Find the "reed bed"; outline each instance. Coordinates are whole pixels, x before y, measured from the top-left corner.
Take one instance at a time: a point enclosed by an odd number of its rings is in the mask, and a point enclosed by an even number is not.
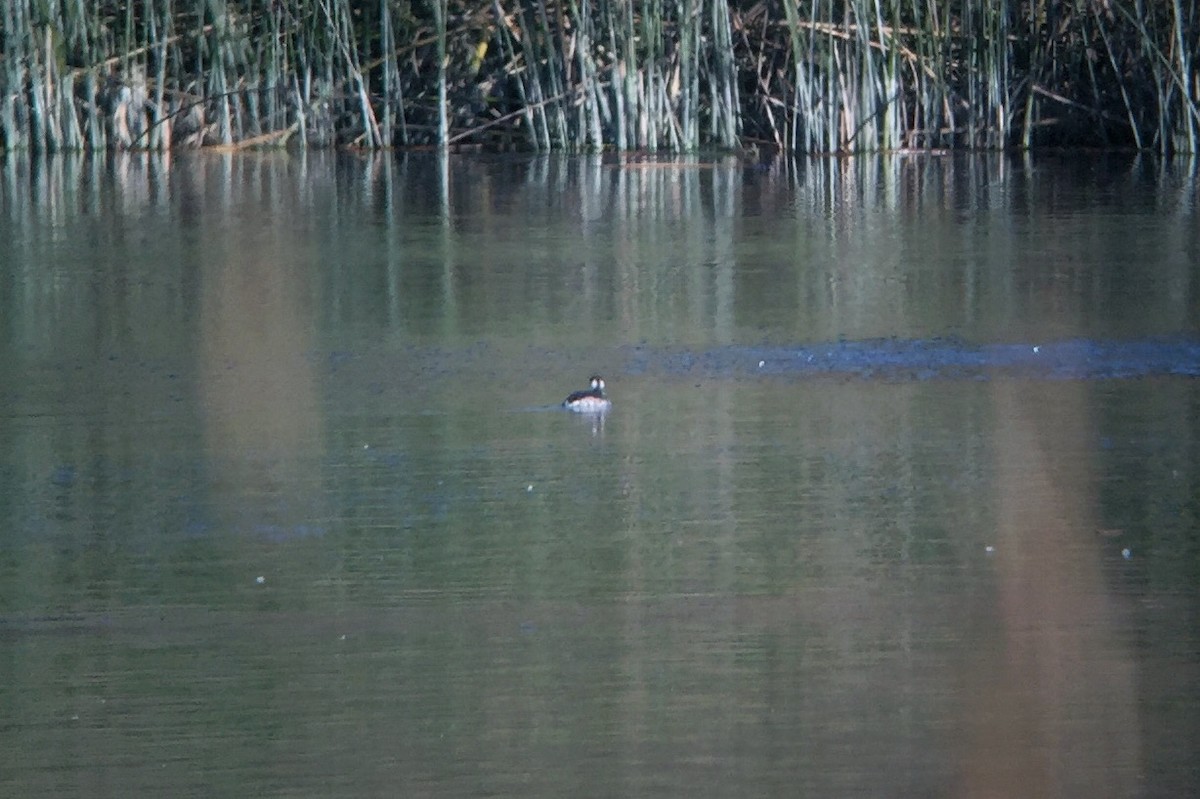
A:
[[[1099,0],[972,3],[967,0],[807,0],[803,3],[708,0],[136,0],[7,0],[0,8],[0,148],[44,151],[167,148],[468,146],[571,151],[686,151],[770,147],[805,153],[944,148],[1027,148],[1043,145],[1129,146],[1165,153],[1196,152],[1200,129],[1200,13],[1194,0]]]

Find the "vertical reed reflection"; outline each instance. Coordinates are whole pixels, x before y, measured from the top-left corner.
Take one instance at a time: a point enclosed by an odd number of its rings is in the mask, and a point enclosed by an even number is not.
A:
[[[292,192],[264,192],[248,205],[233,201],[220,229],[200,227],[207,263],[201,295],[198,390],[209,458],[216,486],[234,488],[238,497],[254,497],[253,525],[285,536],[311,523],[314,487],[320,484],[319,461],[323,425],[312,357],[314,327],[309,264],[313,250],[288,225],[264,224],[260,213],[277,222],[296,214]],[[233,199],[244,185],[271,178],[270,173],[256,176],[242,171],[246,164],[228,157],[212,161],[207,179],[217,181]],[[234,501],[226,510],[236,510],[242,503]]]
[[[1098,523],[1097,466],[1087,453],[1096,429],[1088,408],[1086,383],[997,383],[995,387],[997,532],[995,561],[998,575],[999,617],[1004,629],[999,651],[983,651],[975,667],[976,683],[964,693],[966,728],[973,732],[962,775],[963,795],[978,796],[1129,796],[1135,793],[1141,760],[1134,658],[1120,632],[1129,628],[1125,610],[1105,585],[1094,533]]]

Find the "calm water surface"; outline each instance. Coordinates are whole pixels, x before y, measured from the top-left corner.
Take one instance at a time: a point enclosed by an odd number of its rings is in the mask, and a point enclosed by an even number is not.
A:
[[[16,796],[1184,796],[1200,788],[1200,212],[1194,168],[1118,157],[926,158],[780,162],[305,157],[281,155],[4,162],[0,171],[0,675],[0,794]],[[596,371],[606,376],[615,409],[600,419],[553,407]]]

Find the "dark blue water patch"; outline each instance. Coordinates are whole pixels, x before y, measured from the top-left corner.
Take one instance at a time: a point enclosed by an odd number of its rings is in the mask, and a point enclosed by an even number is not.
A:
[[[714,376],[847,376],[869,379],[920,381],[943,379],[986,379],[1003,376],[1031,379],[1122,379],[1151,376],[1200,376],[1200,340],[1189,338],[1160,338],[1120,341],[1069,340],[1044,343],[1013,343],[974,345],[949,338],[845,341],[799,346],[727,346],[698,352],[668,350],[637,346],[625,349],[627,373],[704,374]]]
[[[350,363],[355,357],[353,353],[345,351],[332,351],[327,355],[329,371],[334,372],[344,365]]]
[[[364,444],[358,452],[362,463],[377,465],[389,470],[394,470],[409,463],[409,455],[405,452]],[[347,465],[341,456],[334,458],[326,458],[324,464],[328,468],[337,468]]]
[[[183,531],[186,536],[191,537],[198,537],[205,536],[213,530],[213,525],[206,517],[186,517],[183,523]]]
[[[322,524],[304,522],[283,524],[272,522],[255,522],[249,524],[248,528],[250,532],[259,537],[273,543],[282,543],[307,538],[324,536],[327,532],[327,528]]]
[[[77,478],[77,470],[75,466],[71,464],[60,464],[53,469],[50,478],[50,482],[55,486],[62,488],[70,488],[74,486]]]

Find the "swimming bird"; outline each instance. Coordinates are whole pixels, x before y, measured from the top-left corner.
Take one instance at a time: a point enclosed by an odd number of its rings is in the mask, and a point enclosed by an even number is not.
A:
[[[598,375],[593,375],[590,379],[590,389],[571,393],[563,403],[564,407],[575,412],[598,413],[608,411],[611,407],[611,403],[605,392],[605,381]]]

